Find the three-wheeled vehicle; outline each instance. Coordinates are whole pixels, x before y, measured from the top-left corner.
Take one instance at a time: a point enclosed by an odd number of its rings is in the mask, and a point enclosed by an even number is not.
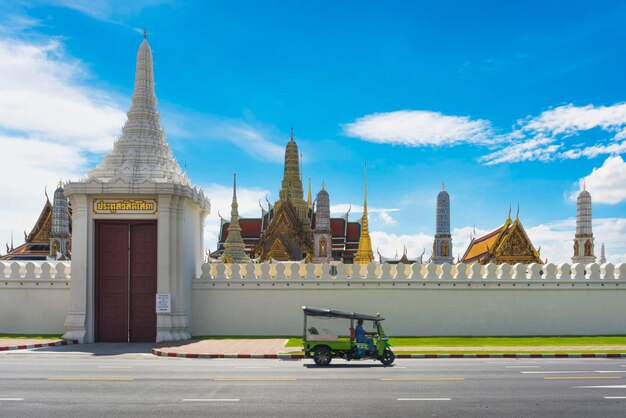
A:
[[[362,359],[372,359],[381,361],[382,365],[389,366],[395,361],[395,354],[390,350],[389,337],[385,335],[381,322],[385,319],[378,314],[373,315],[302,306],[304,315],[303,338],[305,357],[312,358],[317,365],[324,366],[329,364],[333,358],[342,358],[347,360]],[[307,321],[308,317],[348,319],[350,324],[348,337],[321,333],[314,327],[307,328]],[[367,342],[357,342],[354,329],[355,320],[373,321],[373,331],[366,334],[371,336],[374,349],[373,351]]]

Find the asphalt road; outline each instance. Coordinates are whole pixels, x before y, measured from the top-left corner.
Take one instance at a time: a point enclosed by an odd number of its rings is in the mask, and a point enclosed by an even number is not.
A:
[[[555,417],[626,417],[626,359],[475,359],[397,360],[393,367],[384,367],[372,361],[353,362],[333,361],[330,367],[316,368],[310,360],[296,361],[224,359],[213,360],[162,358],[143,353],[145,346],[132,346],[133,354],[119,354],[129,351],[128,346],[91,346],[87,345],[26,352],[0,353],[0,417],[96,417],[139,416],[162,417],[200,415],[204,416],[365,417],[371,416],[510,417],[546,416]]]

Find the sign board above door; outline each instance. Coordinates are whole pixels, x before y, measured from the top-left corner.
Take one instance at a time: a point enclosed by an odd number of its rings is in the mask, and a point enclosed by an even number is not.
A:
[[[139,214],[157,214],[158,210],[158,201],[155,199],[94,199],[93,204],[93,214],[111,214],[116,215]]]

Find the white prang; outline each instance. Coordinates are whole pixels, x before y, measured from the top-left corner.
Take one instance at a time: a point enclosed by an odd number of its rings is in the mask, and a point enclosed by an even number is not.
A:
[[[584,186],[577,198],[577,209],[576,232],[574,240],[574,254],[572,258],[572,263],[581,263],[586,264],[595,262],[596,258],[594,254],[594,240],[592,228],[592,203],[590,194]]]
[[[101,163],[94,169],[89,172],[86,181],[93,181],[114,184],[144,184],[165,183],[191,187],[190,181],[177,162],[166,139],[165,133],[160,125],[160,118],[157,108],[157,99],[155,94],[152,53],[148,43],[145,39],[140,46],[137,55],[135,82],[131,108],[127,113],[128,118],[122,129],[122,134],[115,143],[112,151],[104,157]],[[208,204],[202,192],[194,188],[192,192],[195,201],[203,206]]]

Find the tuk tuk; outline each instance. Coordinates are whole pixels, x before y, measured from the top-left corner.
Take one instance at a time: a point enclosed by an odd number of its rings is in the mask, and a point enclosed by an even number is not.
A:
[[[389,366],[395,361],[395,354],[390,350],[389,337],[385,335],[382,325],[383,318],[378,314],[374,315],[303,306],[304,319],[303,334],[304,353],[306,358],[313,358],[316,365],[327,366],[333,358],[342,358],[348,361],[358,359],[371,359],[380,361],[385,366]],[[341,336],[328,333],[320,333],[316,327],[307,327],[307,321],[308,317],[331,319],[349,319],[349,336]],[[373,331],[364,334],[372,337],[370,341],[356,342],[355,321],[371,322]]]

